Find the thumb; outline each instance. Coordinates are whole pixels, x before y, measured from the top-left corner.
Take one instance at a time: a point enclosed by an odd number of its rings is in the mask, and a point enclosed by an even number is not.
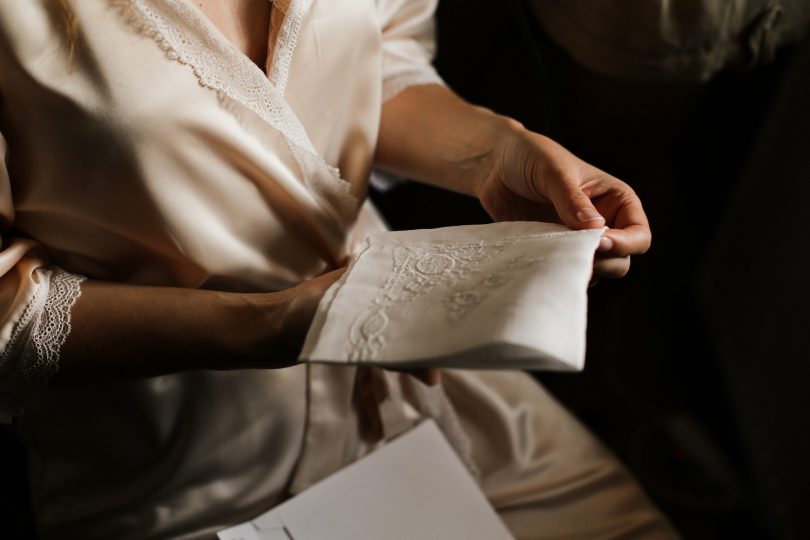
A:
[[[562,222],[572,229],[590,229],[605,226],[606,220],[595,207],[588,196],[583,192],[577,184],[569,180],[562,180],[557,182],[552,182],[548,191],[548,196]]]

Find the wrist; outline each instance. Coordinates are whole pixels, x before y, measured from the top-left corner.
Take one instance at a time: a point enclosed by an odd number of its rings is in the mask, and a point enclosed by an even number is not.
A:
[[[245,364],[240,367],[277,368],[293,365],[296,361],[321,299],[327,290],[344,273],[345,267],[305,281],[294,287],[277,292],[234,295],[229,319],[233,330],[233,336],[228,345],[236,358]]]
[[[284,367],[293,363],[297,354],[289,342],[289,329],[290,295],[285,291],[271,293],[222,294],[220,304],[220,316],[225,322],[225,330],[219,333],[219,345],[225,353],[223,359],[227,365],[217,365],[212,369],[231,369]]]
[[[487,159],[481,159],[477,161],[478,168],[469,176],[472,181],[471,194],[480,200],[488,185],[494,177],[503,175],[504,169],[514,165],[516,157],[522,141],[529,133],[521,123],[511,118],[490,112],[484,145],[487,149],[485,153]]]

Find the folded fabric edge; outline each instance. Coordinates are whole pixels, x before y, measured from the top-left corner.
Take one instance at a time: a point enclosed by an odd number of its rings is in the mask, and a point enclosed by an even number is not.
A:
[[[528,233],[522,231],[513,235],[522,239],[553,237],[569,235],[594,234],[598,231],[600,236],[609,228],[603,227],[596,229],[571,229],[564,225],[553,223],[525,221],[507,221],[494,223],[474,225],[463,225],[429,229],[417,229],[394,231],[380,231],[369,235],[368,239],[375,240],[386,238],[407,239],[410,244],[456,243],[462,241],[471,241],[477,238],[467,238],[473,236],[471,233],[479,230],[506,229],[529,226],[540,230]],[[435,239],[412,240],[411,237],[418,237],[424,235],[437,235]],[[510,236],[506,235],[502,237],[497,237],[486,240],[496,242]]]
[[[353,361],[346,359],[312,358],[305,359],[310,363],[334,365],[369,365],[382,368],[411,369],[430,367],[434,368],[486,370],[500,369],[513,370],[571,372],[583,371],[586,357],[563,359],[529,346],[514,343],[494,342],[440,356],[418,359],[401,359],[374,361]]]
[[[308,362],[308,358],[317,344],[320,333],[327,319],[330,310],[334,301],[337,297],[340,291],[346,283],[354,267],[363,255],[371,246],[370,239],[366,238],[362,244],[362,248],[354,258],[342,276],[334,283],[329,288],[319,302],[317,310],[304,341],[304,344],[297,360],[300,363]]]

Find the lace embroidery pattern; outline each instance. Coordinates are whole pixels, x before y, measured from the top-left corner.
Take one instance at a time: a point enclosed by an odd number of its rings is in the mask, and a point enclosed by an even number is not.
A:
[[[509,282],[520,273],[542,263],[544,256],[521,255],[509,260],[495,273],[485,273],[481,268],[482,263],[497,257],[509,246],[525,238],[511,237],[491,244],[486,242],[413,246],[400,246],[394,249],[392,272],[364,314],[360,315],[351,326],[347,351],[350,361],[361,361],[373,359],[386,342],[386,330],[390,322],[389,313],[402,303],[409,302],[438,288],[445,290],[441,303],[449,322],[458,322],[483,302],[495,291]]]
[[[17,322],[10,338],[0,359],[0,372],[8,370],[17,371],[16,366],[12,365],[12,360],[21,356],[32,330],[32,322],[43,310],[50,286],[51,270],[37,269],[36,273],[38,278],[41,282],[34,292],[31,298]]]
[[[58,371],[60,352],[71,330],[71,310],[81,293],[80,285],[85,279],[84,277],[57,270],[52,276],[49,289],[42,311],[32,326],[28,344],[24,351],[23,373],[26,381],[31,387],[45,387],[50,377]]]
[[[296,1],[286,0],[276,4],[286,13],[280,30],[278,34],[269,77],[269,82],[276,88],[279,93],[284,94],[286,87],[291,63],[301,28],[306,5],[304,1]]]
[[[467,287],[449,292],[444,298],[442,302],[448,318],[452,322],[459,322],[472,310],[487,299],[495,291],[509,282],[519,273],[525,270],[537,268],[545,260],[545,256],[533,256],[523,255],[509,260],[498,273],[488,274]]]
[[[59,356],[61,349],[71,330],[71,309],[81,293],[80,285],[86,278],[59,270],[38,269],[37,274],[41,282],[22,314],[0,360],[0,372],[13,362],[18,365],[12,367],[21,379],[25,391],[46,389],[48,380],[59,370]]]
[[[215,92],[222,102],[228,98],[248,108],[281,134],[299,165],[305,181],[314,192],[321,194],[335,209],[339,217],[345,220],[355,216],[359,201],[351,194],[349,184],[340,178],[339,170],[329,165],[316,151],[299,120],[285,99],[283,93],[287,83],[289,70],[305,11],[311,0],[292,0],[277,40],[270,78],[241,52],[215,35],[193,10],[178,0],[164,0],[157,2],[146,0],[109,0],[123,15],[125,22],[138,33],[153,40],[169,59],[190,68],[201,86]],[[183,24],[172,24],[172,19],[178,19]]]

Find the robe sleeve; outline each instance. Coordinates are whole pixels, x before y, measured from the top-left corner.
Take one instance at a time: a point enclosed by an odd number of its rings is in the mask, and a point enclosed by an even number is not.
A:
[[[383,100],[388,101],[410,86],[426,84],[444,84],[442,80],[431,64],[435,49],[435,26],[434,15],[438,0],[377,0],[377,9],[383,36]]]
[[[6,165],[7,144],[0,134],[0,422],[8,422],[12,417],[21,413],[26,402],[47,387],[47,379],[58,370],[59,351],[70,330],[70,309],[80,293],[80,284],[83,278],[49,265],[44,249],[36,242],[13,234],[14,210],[10,181]]]

